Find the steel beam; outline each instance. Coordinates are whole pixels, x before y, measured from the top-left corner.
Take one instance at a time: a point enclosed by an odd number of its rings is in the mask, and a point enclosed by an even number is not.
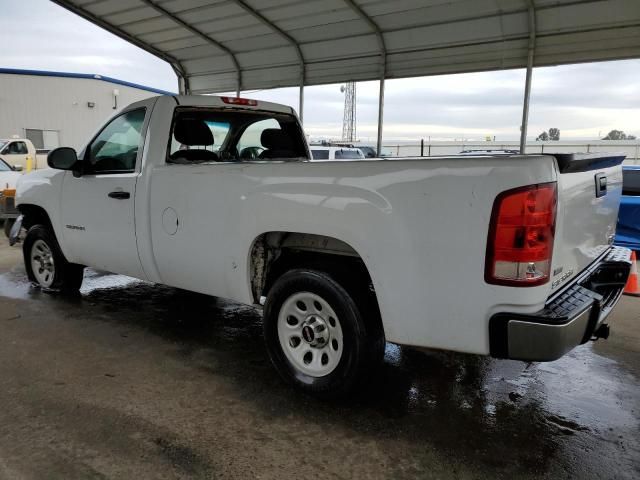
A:
[[[380,52],[380,84],[378,108],[377,146],[376,146],[378,157],[381,153],[382,145],[383,123],[384,96],[387,62],[386,63],[387,53],[386,46],[382,30],[364,10],[352,0],[343,0],[362,20],[366,22],[375,33]]]
[[[303,124],[304,106],[304,83],[302,79],[300,86],[299,87],[299,117],[301,124]]]
[[[186,95],[188,90],[187,80],[185,76],[184,76],[176,69],[172,66],[173,70],[177,77],[178,81],[178,93],[181,95]]]
[[[384,75],[380,77],[379,95],[378,116],[377,139],[376,148],[378,156],[381,156],[382,150],[383,117],[384,103],[385,84],[385,80]]]
[[[527,0],[528,6],[529,33],[528,54],[526,74],[521,128],[520,145],[520,154],[526,153],[526,147],[528,124],[531,87],[533,68],[535,59],[536,37],[536,14],[533,0]]]
[[[86,10],[67,1],[63,0],[51,0],[52,2],[69,11],[134,45],[163,60],[170,64],[179,79],[186,78],[186,72],[181,62],[176,58],[166,53],[161,51],[120,29],[99,18]]]
[[[300,66],[300,79],[299,106],[299,117],[302,123],[303,117],[305,73],[306,64],[303,53],[299,44],[292,36],[280,28],[267,18],[249,5],[243,0],[233,0],[233,2],[246,12],[275,32],[289,43],[295,50]]]
[[[236,93],[239,97],[242,86],[242,71],[235,55],[231,50],[205,33],[194,27],[181,19],[152,0],[141,0],[141,2],[157,11],[157,12],[170,19],[193,34],[200,37],[208,43],[214,46],[228,55],[231,59],[237,74],[237,84]]]

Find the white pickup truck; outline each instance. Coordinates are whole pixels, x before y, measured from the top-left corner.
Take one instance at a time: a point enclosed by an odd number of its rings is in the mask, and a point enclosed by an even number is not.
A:
[[[17,171],[36,169],[37,167],[37,153],[33,144],[29,139],[23,138],[11,138],[9,139],[0,139],[0,160],[2,160]]]
[[[383,355],[385,342],[525,360],[555,360],[582,342],[608,335],[607,317],[621,295],[630,267],[629,250],[612,246],[621,191],[621,155],[535,155],[442,157],[313,162],[298,118],[290,107],[255,100],[208,96],[159,96],[130,105],[101,128],[80,154],[69,148],[55,149],[47,157],[50,168],[20,178],[16,200],[27,232],[23,246],[26,269],[32,282],[47,290],[78,291],[85,266],[264,307],[264,333],[268,352],[280,375],[300,388],[319,394],[341,394],[354,387]]]

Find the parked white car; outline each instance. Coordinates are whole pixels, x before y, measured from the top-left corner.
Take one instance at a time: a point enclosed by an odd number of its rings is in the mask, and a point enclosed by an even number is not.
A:
[[[27,232],[23,245],[28,277],[45,290],[78,291],[85,266],[264,307],[264,335],[269,355],[280,374],[300,389],[321,394],[341,394],[353,388],[383,356],[385,342],[525,360],[554,360],[583,342],[608,335],[606,319],[620,297],[630,269],[629,250],[612,246],[622,186],[621,155],[531,155],[312,162],[300,123],[291,107],[254,100],[209,96],[158,96],[128,106],[102,128],[79,154],[67,147],[49,153],[49,168],[25,176],[18,181],[17,202]]]
[[[350,160],[363,159],[366,157],[361,150],[356,148],[325,146],[310,146],[312,160]]]
[[[31,168],[33,169],[37,168],[37,155],[36,150],[33,144],[29,139],[23,138],[13,138],[9,139],[0,139],[0,159],[18,170],[26,170],[28,167],[28,162],[31,162]]]

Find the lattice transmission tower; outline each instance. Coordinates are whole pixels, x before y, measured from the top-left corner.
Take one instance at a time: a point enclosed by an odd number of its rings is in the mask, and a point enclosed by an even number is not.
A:
[[[343,122],[342,137],[342,141],[349,142],[355,142],[357,137],[356,128],[356,86],[355,82],[349,82],[341,87],[341,91],[345,94]]]

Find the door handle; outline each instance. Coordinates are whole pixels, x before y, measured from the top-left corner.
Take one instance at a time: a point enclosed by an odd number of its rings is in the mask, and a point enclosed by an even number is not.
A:
[[[128,199],[130,198],[130,194],[129,192],[119,191],[113,191],[108,194],[108,197],[116,199]]]

